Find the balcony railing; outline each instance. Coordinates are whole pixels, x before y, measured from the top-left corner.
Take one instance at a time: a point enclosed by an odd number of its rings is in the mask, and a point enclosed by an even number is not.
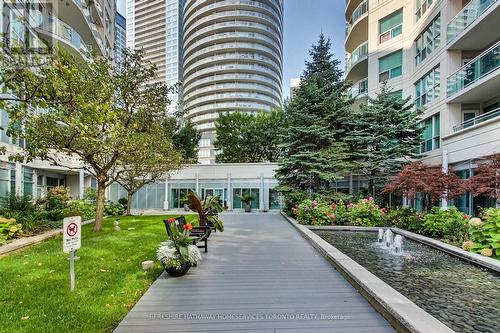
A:
[[[500,116],[500,108],[498,108],[468,120],[460,124],[453,127],[453,132],[457,132],[463,129],[468,128],[493,118]]]
[[[480,16],[492,5],[498,0],[471,0],[452,20],[447,27],[447,43],[449,43],[459,34],[463,31],[470,25]]]
[[[366,94],[368,90],[368,79],[366,78],[364,78],[353,85],[351,89],[351,98],[356,98],[359,96]]]
[[[349,72],[353,65],[368,55],[368,42],[364,42],[364,43],[358,46],[351,54],[347,56],[346,63],[346,72]]]
[[[68,25],[64,22],[53,16],[49,16],[45,15],[39,11],[32,11],[32,16],[33,20],[29,23],[34,27],[42,31],[47,34],[58,37],[59,38],[70,44],[88,61],[91,57],[91,47],[85,43],[82,38],[75,29]]]
[[[497,43],[485,51],[461,68],[447,79],[447,96],[449,97],[477,81],[488,74],[500,67],[500,42]]]
[[[366,13],[368,12],[368,0],[367,2],[366,0],[361,3],[356,8],[350,18],[346,25],[346,36],[348,35],[351,30],[353,25]]]

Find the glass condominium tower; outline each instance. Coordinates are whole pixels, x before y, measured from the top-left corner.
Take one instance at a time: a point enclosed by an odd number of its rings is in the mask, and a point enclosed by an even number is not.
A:
[[[156,65],[158,71],[157,76],[154,82],[163,82],[172,85],[182,82],[182,10],[185,0],[127,0],[126,5],[126,39],[127,47],[135,49],[140,49],[144,51],[145,55],[145,60],[151,62]],[[171,102],[167,112],[172,113],[182,110],[182,94],[173,92],[170,96]]]
[[[214,163],[216,152],[214,148],[215,134],[215,121],[221,113],[234,112],[256,113],[268,111],[282,104],[283,38],[283,0],[230,0],[214,1],[187,0],[184,7],[184,59],[184,78],[183,87],[185,116],[202,134],[198,156],[199,162],[203,164]]]

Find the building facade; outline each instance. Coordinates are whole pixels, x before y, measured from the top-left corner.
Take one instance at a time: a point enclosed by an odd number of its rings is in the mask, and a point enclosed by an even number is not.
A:
[[[190,191],[195,191],[202,199],[208,195],[219,196],[224,206],[229,210],[241,210],[245,208],[239,197],[248,194],[252,195],[254,199],[251,204],[253,209],[261,211],[276,210],[282,209],[282,198],[280,193],[275,190],[277,183],[275,177],[276,163],[229,163],[228,164],[190,165],[167,176],[165,180],[147,185],[134,195],[132,199],[132,209],[152,210],[165,209],[174,210],[183,208],[182,198]],[[127,198],[127,192],[118,184],[114,183],[107,189],[107,198],[115,202],[122,198]]]
[[[115,49],[114,53],[115,55],[115,63],[120,64],[123,60],[123,52],[126,48],[126,20],[124,16],[117,12],[115,19],[115,41],[114,45]]]
[[[160,1],[140,0],[127,0],[126,5],[126,43],[128,48],[143,50],[145,55],[144,59],[154,64],[157,68],[157,78],[152,82],[163,82],[173,86],[182,83],[182,11],[185,0],[164,0]],[[182,87],[180,86],[178,91],[169,95],[171,103],[167,111],[172,114],[182,110]]]
[[[487,156],[500,152],[500,31],[498,25],[500,18],[500,0],[406,0],[402,1],[388,0],[347,0],[345,12],[346,24],[345,46],[346,54],[346,77],[353,85],[351,93],[356,99],[356,105],[366,100],[367,96],[375,96],[385,81],[393,89],[393,93],[405,98],[410,96],[416,107],[423,108],[422,123],[424,130],[419,150],[425,154],[424,163],[451,168],[464,179],[470,177],[478,163]],[[487,206],[486,198],[473,198],[471,194],[467,194],[452,203],[470,215],[477,205]]]
[[[239,0],[207,1],[187,0],[184,9],[184,79],[183,90],[184,110],[186,117],[202,134],[199,150],[199,162],[203,164],[214,163],[216,153],[214,148],[215,134],[215,121],[219,114],[227,112],[240,112],[253,113],[267,111],[282,104],[283,40],[283,0],[259,0],[253,1]]]
[[[92,52],[105,57],[112,61],[114,45],[114,29],[115,1],[94,1],[89,4],[81,1],[52,1],[0,1],[1,14],[0,31],[4,48],[19,46],[29,52],[40,53],[47,52],[49,46],[58,45],[75,56],[84,60],[89,60]],[[26,142],[18,138],[9,136],[7,132],[9,117],[5,110],[0,110],[0,144],[6,148],[6,154],[0,156],[0,198],[11,194],[22,195],[29,195],[35,198],[45,195],[50,188],[62,185],[69,187],[73,197],[83,196],[83,188],[95,186],[95,182],[85,173],[53,166],[44,161],[36,160],[29,163],[14,163],[9,161],[9,156],[18,152],[26,146]],[[81,163],[77,160],[73,160],[73,167],[78,168]]]

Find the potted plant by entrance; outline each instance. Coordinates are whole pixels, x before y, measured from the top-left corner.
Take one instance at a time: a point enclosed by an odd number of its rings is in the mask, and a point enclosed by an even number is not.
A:
[[[193,228],[191,224],[185,224],[182,231],[179,230],[174,218],[167,219],[169,232],[169,239],[165,242],[161,243],[157,251],[157,258],[163,265],[168,274],[174,277],[184,276],[192,266],[197,264],[201,259],[201,254],[197,246],[192,244],[195,237],[189,237],[191,228]]]
[[[250,194],[246,194],[242,196],[241,195],[240,199],[243,204],[244,202],[244,206],[245,212],[251,212],[251,206],[252,202],[254,199],[252,195]]]

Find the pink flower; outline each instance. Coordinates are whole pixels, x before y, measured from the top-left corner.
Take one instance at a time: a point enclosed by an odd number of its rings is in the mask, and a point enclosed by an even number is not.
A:
[[[373,196],[369,196],[368,199],[368,201],[374,201],[374,200]]]
[[[381,213],[385,215],[387,213],[387,209],[385,208],[381,208],[380,211],[381,209]]]
[[[337,207],[336,203],[332,203],[331,206],[332,210],[336,210],[337,208]]]
[[[331,213],[329,216],[329,217],[333,222],[336,218],[336,217],[334,213]]]
[[[317,206],[317,201],[315,200],[313,200],[311,206],[312,208],[316,208]]]

